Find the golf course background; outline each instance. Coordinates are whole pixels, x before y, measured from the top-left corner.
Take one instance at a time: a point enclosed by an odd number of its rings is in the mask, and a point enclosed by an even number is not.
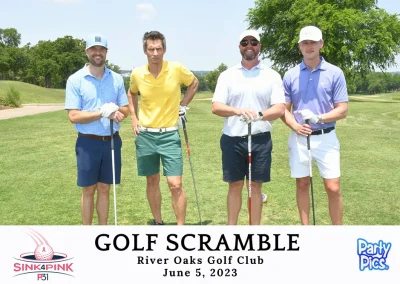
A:
[[[75,151],[76,133],[64,110],[43,114],[5,120],[0,120],[1,145],[0,152],[0,225],[81,225],[80,202],[81,190],[76,184],[76,164]],[[348,117],[337,123],[337,133],[341,146],[341,182],[344,205],[344,225],[400,225],[400,154],[400,107],[399,92],[369,96],[355,95],[350,97]],[[211,93],[198,93],[190,105],[187,127],[193,165],[203,224],[208,225],[226,225],[227,215],[226,202],[227,184],[222,181],[221,156],[219,141],[224,119],[211,114]],[[300,225],[296,204],[295,180],[290,177],[287,142],[290,131],[281,121],[273,121],[273,145],[271,182],[263,185],[263,192],[268,193],[268,201],[264,206],[261,223],[267,225]],[[133,136],[129,118],[122,122],[121,132],[123,142],[122,157],[123,168],[121,184],[117,186],[117,202],[118,224],[123,225],[149,225],[152,219],[145,192],[145,178],[137,176],[136,159]],[[52,90],[24,83],[12,82],[20,90],[22,103],[64,103],[64,90]],[[183,185],[188,198],[187,224],[199,224],[199,219],[190,168],[182,132],[180,129],[184,159]],[[313,169],[316,216],[316,223],[320,225],[330,224],[327,197],[315,164]],[[161,181],[163,219],[166,224],[176,224],[165,177]],[[247,190],[244,188],[242,210],[239,217],[239,224],[244,225],[248,224],[247,205]],[[113,223],[113,198],[111,190],[109,224]],[[0,80],[0,96],[10,82]],[[95,213],[93,224],[98,224]]]

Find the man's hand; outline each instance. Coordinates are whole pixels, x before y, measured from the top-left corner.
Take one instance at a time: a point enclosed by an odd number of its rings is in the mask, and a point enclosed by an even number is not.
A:
[[[312,132],[311,128],[309,124],[297,124],[295,128],[294,127],[295,132],[299,135],[306,136],[310,135]]]
[[[119,123],[125,118],[124,114],[119,111],[117,111],[113,112],[110,116],[107,117],[111,120],[113,120],[117,123]]]
[[[252,110],[244,110],[243,113],[245,114],[241,115],[241,116],[240,120],[248,124],[252,122],[254,122],[262,120],[263,116],[258,113],[260,112],[256,112]]]
[[[118,111],[119,107],[115,104],[111,102],[109,103],[105,103],[100,109],[100,114],[104,117],[112,119],[114,118],[110,118],[111,114],[112,114],[117,111]]]
[[[140,131],[139,128],[140,126],[139,121],[136,116],[131,116],[131,123],[133,132],[135,136],[139,135]]]
[[[183,127],[183,125],[182,121],[187,122],[186,115],[186,106],[180,106],[179,109],[179,118],[178,123],[179,127]]]
[[[310,122],[315,124],[320,122],[320,118],[310,110],[309,109],[306,109],[299,111],[304,121],[309,120]]]

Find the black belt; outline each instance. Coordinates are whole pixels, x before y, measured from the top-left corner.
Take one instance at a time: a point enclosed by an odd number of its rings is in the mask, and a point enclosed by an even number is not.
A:
[[[270,134],[270,132],[263,132],[261,133],[253,134],[250,136],[255,137],[262,136]],[[248,135],[244,136],[234,136],[234,138],[238,138],[247,139],[248,137]]]
[[[325,134],[330,132],[336,128],[333,126],[331,127],[329,127],[324,129],[316,130],[312,131],[311,135],[316,135]]]

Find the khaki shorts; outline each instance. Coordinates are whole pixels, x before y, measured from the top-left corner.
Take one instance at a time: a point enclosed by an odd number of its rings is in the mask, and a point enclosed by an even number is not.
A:
[[[311,157],[317,164],[321,177],[329,179],[340,177],[340,144],[337,138],[335,130],[328,133],[319,135],[310,135],[310,141]],[[289,153],[289,160],[291,172],[291,177],[296,178],[300,178],[310,176],[309,162],[309,158],[307,144],[307,137],[299,135],[292,131],[289,137],[288,143]]]
[[[160,161],[162,162],[163,168],[163,176],[182,176],[183,170],[183,164],[181,143],[181,139],[178,131],[179,130],[161,133],[147,132],[141,132],[135,139],[137,161],[138,175],[141,176],[148,176],[156,174],[160,172]]]

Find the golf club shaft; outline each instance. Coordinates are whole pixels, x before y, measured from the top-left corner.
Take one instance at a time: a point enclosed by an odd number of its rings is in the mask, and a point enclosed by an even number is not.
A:
[[[117,225],[117,220],[116,201],[116,197],[115,178],[115,165],[114,146],[114,138],[113,125],[113,121],[111,118],[110,122],[110,126],[111,142],[112,160],[112,168],[113,182],[113,186],[114,204],[114,217],[115,225]]]
[[[249,219],[249,225],[253,224],[251,222],[252,218],[251,217],[251,207],[252,209],[251,202],[251,193],[252,189],[251,184],[252,183],[251,174],[252,155],[251,153],[252,149],[251,145],[252,143],[251,130],[251,121],[248,125],[248,167],[248,201]]]
[[[308,135],[307,138],[307,144],[309,160],[309,172],[310,178],[311,196],[312,205],[313,221],[313,225],[315,225],[315,214],[314,197],[313,185],[312,176],[312,160],[310,144],[310,135]],[[306,120],[306,123],[309,124],[309,120]]]
[[[184,134],[188,155],[191,171],[194,186],[195,196],[196,194],[196,199],[198,210],[200,225],[202,225],[202,220],[200,210],[199,202],[198,197],[195,180],[194,175],[194,173],[191,158],[190,149],[186,127],[186,123],[182,118],[182,126]]]

